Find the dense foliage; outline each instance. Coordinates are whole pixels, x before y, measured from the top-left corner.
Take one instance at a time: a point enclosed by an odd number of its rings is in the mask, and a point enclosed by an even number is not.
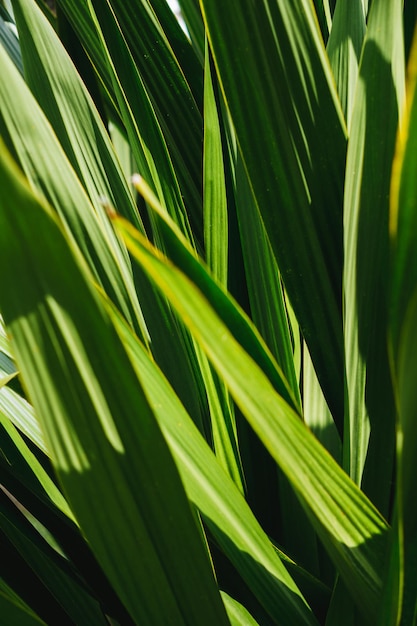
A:
[[[0,2],[0,547],[0,623],[9,625],[243,625],[410,626],[417,623],[417,515],[413,487],[417,464],[417,39],[413,41],[417,12],[415,0],[181,0],[182,29],[166,0],[38,0]]]

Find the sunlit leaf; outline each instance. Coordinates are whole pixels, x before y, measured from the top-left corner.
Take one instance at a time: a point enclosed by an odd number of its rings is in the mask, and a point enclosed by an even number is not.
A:
[[[51,211],[30,189],[3,147],[1,151],[0,183],[6,193],[1,200],[0,209],[2,262],[15,265],[17,274],[3,276],[1,310],[12,335],[14,349],[26,387],[41,421],[59,478],[78,523],[117,593],[135,621],[173,621],[181,624],[185,613],[189,622],[227,624],[226,614],[217,589],[199,529],[188,503],[173,460],[122,344],[95,292],[85,264],[76,249],[72,249]],[[23,300],[14,290],[15,279],[22,287]],[[22,310],[31,312],[28,317],[22,317]]]

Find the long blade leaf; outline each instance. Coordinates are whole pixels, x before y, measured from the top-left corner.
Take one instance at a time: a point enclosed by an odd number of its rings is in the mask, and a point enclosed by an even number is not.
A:
[[[13,338],[13,345],[25,385],[41,420],[61,483],[82,530],[112,584],[135,621],[143,623],[227,624],[227,617],[217,589],[201,534],[189,505],[175,465],[124,348],[97,296],[87,268],[76,249],[72,249],[49,207],[34,195],[2,146],[0,171],[2,194],[0,204],[1,262],[15,267],[14,275],[3,274],[1,282],[1,310]]]
[[[376,615],[382,584],[381,576],[384,560],[388,527],[386,523],[369,501],[321,446],[284,399],[277,394],[267,377],[237,342],[230,331],[215,312],[205,296],[187,277],[168,261],[122,218],[116,218],[116,223],[129,249],[150,277],[170,301],[205,351],[216,369],[226,382],[238,406],[291,483],[320,537],[362,611],[372,620]],[[215,293],[212,287],[210,297]]]
[[[220,81],[236,132],[238,142],[259,209],[280,268],[281,274],[309,348],[318,376],[339,431],[343,433],[343,356],[341,280],[342,276],[342,203],[346,140],[344,120],[311,1],[303,0],[295,3],[284,0],[240,1],[201,0],[203,14]]]

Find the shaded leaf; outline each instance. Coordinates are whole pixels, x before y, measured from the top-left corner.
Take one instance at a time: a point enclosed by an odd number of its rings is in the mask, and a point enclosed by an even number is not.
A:
[[[342,202],[345,153],[345,127],[332,76],[312,5],[308,0],[292,3],[268,0],[256,3],[248,0],[239,3],[239,11],[235,2],[224,3],[217,0],[203,0],[201,4],[208,35],[220,81],[252,188],[287,290],[311,354],[318,376],[339,431],[343,432],[343,345],[341,311],[342,243]]]
[[[382,513],[388,517],[391,492],[394,451],[394,432],[395,410],[388,362],[387,345],[388,206],[389,198],[389,183],[397,129],[402,108],[404,81],[404,66],[401,1],[373,0],[361,61],[353,111],[347,159],[344,210],[346,262],[344,272],[346,377],[349,438],[345,438],[344,463],[354,481],[362,487]],[[379,93],[385,102],[383,108],[374,93]]]
[[[95,292],[86,266],[76,250],[72,250],[51,212],[31,191],[2,147],[0,175],[2,188],[7,191],[1,202],[1,263],[14,264],[17,272],[13,277],[4,274],[1,283],[1,309],[13,339],[13,345],[26,387],[42,423],[64,491],[83,532],[117,593],[135,621],[157,623],[173,620],[178,623],[227,624],[227,619],[213,576],[201,535],[187,500],[174,463],[123,346]],[[16,295],[15,280],[22,286],[22,292]],[[58,257],[59,264],[50,263]]]

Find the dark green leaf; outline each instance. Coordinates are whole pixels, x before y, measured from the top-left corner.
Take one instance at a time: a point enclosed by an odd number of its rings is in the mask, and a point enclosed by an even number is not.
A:
[[[343,433],[343,355],[341,282],[342,278],[342,203],[346,140],[344,122],[327,58],[311,2],[304,0],[295,3],[284,0],[265,0],[255,3],[250,0],[224,3],[218,0],[202,0],[204,18],[219,77],[257,204],[263,220],[287,290],[311,354],[318,376],[339,431]]]
[[[196,624],[228,624],[200,531],[188,503],[174,463],[125,350],[96,293],[86,265],[77,251],[72,249],[51,211],[32,192],[2,146],[0,174],[1,188],[6,191],[0,202],[1,263],[15,266],[14,275],[4,274],[1,281],[1,309],[13,339],[13,345],[26,387],[44,428],[57,472],[68,500],[82,530],[114,588],[132,616],[139,623],[158,624],[167,622]],[[19,283],[21,291],[16,294],[15,281]]]

